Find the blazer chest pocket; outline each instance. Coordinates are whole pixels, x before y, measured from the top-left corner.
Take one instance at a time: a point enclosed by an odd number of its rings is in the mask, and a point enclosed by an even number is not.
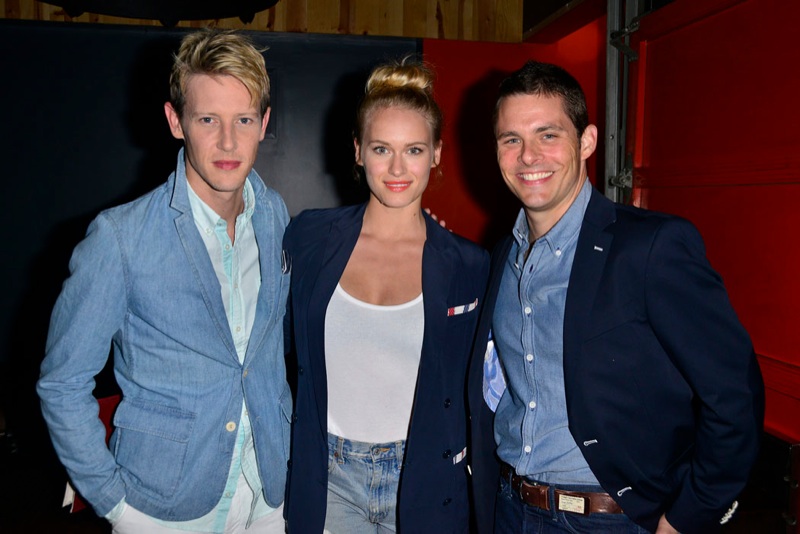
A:
[[[473,300],[448,307],[447,312],[448,322],[454,322],[452,321],[471,319],[477,316],[478,307],[480,299],[476,298]]]
[[[114,452],[117,464],[127,473],[126,482],[137,484],[141,489],[167,499],[171,499],[181,481],[194,423],[196,417],[194,413],[153,403],[123,400],[118,408],[114,418],[116,437]]]

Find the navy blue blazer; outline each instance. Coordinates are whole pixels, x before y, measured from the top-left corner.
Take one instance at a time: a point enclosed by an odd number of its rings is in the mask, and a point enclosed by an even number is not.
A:
[[[444,229],[426,215],[427,239],[424,246],[422,265],[422,289],[424,297],[424,336],[416,390],[399,487],[397,525],[400,532],[464,532],[468,530],[469,513],[466,459],[455,464],[454,459],[467,445],[466,380],[469,357],[488,275],[489,259],[487,252],[475,244]],[[297,391],[292,434],[291,459],[285,512],[289,531],[302,534],[323,532],[326,512],[328,454],[327,437],[327,385],[324,345],[324,325],[327,306],[360,234],[365,205],[334,209],[305,211],[291,222],[284,236],[284,249],[292,268],[289,311],[298,371]],[[447,309],[475,302],[480,301],[475,311],[449,316]]]
[[[744,487],[757,454],[763,420],[763,383],[749,336],[736,317],[720,277],[707,262],[701,237],[692,224],[682,218],[615,204],[594,190],[582,224],[570,278],[565,307],[563,356],[569,429],[596,477],[632,520],[653,532],[663,512],[672,525],[683,534],[714,531]],[[486,344],[477,340],[470,368],[469,399],[472,429],[471,460],[476,519],[480,532],[491,532],[499,472],[492,429],[493,415],[482,399],[482,365]],[[489,284],[476,339],[487,340],[504,265],[513,242],[510,236],[494,250]]]

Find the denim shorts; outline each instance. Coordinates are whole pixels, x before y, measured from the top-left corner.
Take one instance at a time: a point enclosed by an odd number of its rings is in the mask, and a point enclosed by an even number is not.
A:
[[[508,478],[501,478],[499,492],[497,496],[497,504],[494,529],[496,534],[593,534],[601,532],[605,534],[648,534],[648,531],[636,524],[624,514],[593,513],[586,515],[555,510],[552,504],[554,500],[552,488],[550,493],[551,510],[547,511],[526,504],[512,488]],[[602,488],[586,486],[565,486],[558,488],[573,491],[603,491]]]
[[[378,444],[354,441],[328,434],[328,446],[329,452],[327,506],[325,532],[332,534],[388,533],[396,531],[396,508],[398,489],[405,445],[405,440]]]

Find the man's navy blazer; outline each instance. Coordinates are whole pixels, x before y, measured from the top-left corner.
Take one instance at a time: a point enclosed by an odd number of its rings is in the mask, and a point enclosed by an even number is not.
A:
[[[481,247],[442,228],[426,214],[427,239],[424,246],[422,264],[422,285],[424,313],[424,336],[415,395],[399,487],[397,525],[400,532],[466,532],[469,521],[467,463],[461,454],[467,444],[467,428],[465,384],[469,358],[489,269],[489,256]],[[360,235],[365,205],[334,209],[305,211],[291,222],[284,236],[284,250],[292,269],[289,311],[294,349],[297,358],[298,376],[286,510],[289,532],[305,534],[322,532],[325,519],[328,465],[327,424],[327,386],[324,333],[326,308]],[[449,315],[448,309],[474,303],[479,305],[471,311]]]
[[[720,277],[708,264],[700,234],[688,221],[672,216],[615,204],[594,190],[582,223],[567,291],[563,337],[563,360],[569,429],[594,474],[632,520],[654,532],[662,513],[681,533],[708,532],[716,529],[745,485],[757,454],[763,420],[763,383],[749,336],[736,317]],[[472,428],[471,459],[478,531],[491,533],[499,473],[492,427],[493,415],[482,399],[482,363],[496,299],[513,238],[507,237],[494,251],[489,285],[478,330],[469,379],[469,401]]]

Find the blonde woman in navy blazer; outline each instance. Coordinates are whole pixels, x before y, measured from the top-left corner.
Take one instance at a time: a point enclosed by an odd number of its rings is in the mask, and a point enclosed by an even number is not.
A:
[[[465,386],[468,358],[488,274],[488,254],[480,247],[443,229],[421,210],[421,197],[432,169],[439,164],[441,148],[441,112],[432,97],[432,75],[425,67],[405,61],[376,68],[371,75],[358,115],[354,142],[357,165],[363,166],[371,195],[365,205],[304,212],[293,220],[284,237],[285,257],[292,270],[289,311],[298,378],[286,511],[290,533],[345,532],[467,532],[469,527]],[[382,337],[353,319],[346,338],[330,329],[335,300],[343,290],[348,301],[359,301],[369,309],[390,309],[417,301],[416,327],[388,325],[387,337],[415,338],[419,346],[397,378],[409,383],[399,390],[410,401],[410,415],[386,412],[386,418],[400,421],[404,435],[386,442],[365,442],[329,432],[329,390],[342,392],[341,383],[331,383],[331,375],[341,376],[349,354],[341,348],[353,346],[363,337],[373,337],[376,362],[354,353],[360,382],[352,383],[345,372],[346,392],[353,391],[354,399],[376,383],[393,390],[395,376],[380,359]],[[384,421],[369,420],[381,414],[367,401],[353,407],[345,417],[367,434]]]

